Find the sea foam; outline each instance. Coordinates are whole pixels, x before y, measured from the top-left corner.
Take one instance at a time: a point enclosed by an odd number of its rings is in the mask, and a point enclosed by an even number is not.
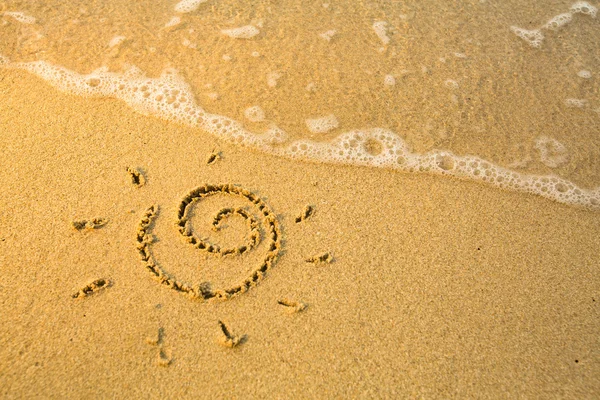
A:
[[[528,30],[514,26],[510,27],[511,31],[530,45],[537,48],[541,47],[544,37],[542,30],[557,30],[570,23],[573,19],[574,14],[588,15],[593,18],[596,18],[598,8],[585,1],[580,1],[572,4],[568,12],[559,14],[554,16],[539,28]]]
[[[82,74],[42,61],[13,63],[0,55],[0,63],[6,68],[26,70],[40,77],[61,91],[88,97],[110,97],[122,100],[135,111],[204,130],[220,138],[236,144],[253,147],[269,153],[291,158],[322,162],[388,168],[402,171],[433,173],[486,183],[501,188],[534,194],[562,203],[600,209],[600,189],[584,189],[565,179],[552,175],[543,176],[520,173],[471,155],[456,155],[448,151],[436,150],[424,154],[412,152],[403,139],[391,130],[378,128],[349,131],[341,134],[329,142],[302,140],[290,141],[286,132],[272,124],[264,133],[251,132],[239,122],[227,117],[208,113],[196,103],[190,87],[173,69],[166,70],[157,78],[146,77],[139,69],[132,67],[122,73],[109,72],[105,67],[88,74]],[[561,144],[549,138],[542,137],[535,142],[544,163],[551,168],[563,164],[566,152]],[[327,116],[307,121],[307,126],[313,133],[326,132],[338,126],[337,118],[332,114]],[[257,108],[246,114],[251,119],[260,114]]]

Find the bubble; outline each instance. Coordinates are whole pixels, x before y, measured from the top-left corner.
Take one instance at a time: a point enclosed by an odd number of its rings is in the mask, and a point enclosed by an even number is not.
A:
[[[164,27],[167,28],[171,28],[175,27],[181,23],[181,18],[178,16],[174,16],[166,23]]]
[[[585,1],[578,1],[572,5],[570,9],[573,14],[578,13],[591,16],[591,17],[595,18],[597,13],[597,7],[596,7]]]
[[[247,25],[240,27],[220,30],[222,31],[220,32],[232,38],[244,39],[248,39],[252,38],[260,33],[259,29],[252,25]]]
[[[117,46],[124,42],[126,38],[125,36],[114,36],[110,41],[108,45],[109,48],[112,48]]]
[[[325,32],[318,35],[329,42],[333,38],[336,33],[336,31],[334,30],[329,30]]]
[[[455,163],[454,159],[451,156],[447,155],[443,155],[441,154],[436,157],[436,160],[437,166],[443,170],[448,171],[454,169]]]
[[[244,114],[247,119],[252,122],[260,122],[264,120],[265,118],[265,113],[263,109],[261,107],[257,106],[251,106],[244,111]]]
[[[396,80],[394,76],[392,75],[386,75],[384,78],[384,85],[389,86],[393,86],[396,84]]]
[[[176,12],[183,13],[188,13],[197,10],[202,3],[206,2],[206,0],[183,0],[181,1],[175,5],[174,9]]]
[[[446,87],[450,88],[451,89],[457,89],[459,88],[459,84],[454,80],[450,79],[447,79],[444,83]]]
[[[370,138],[365,141],[364,146],[365,150],[368,154],[372,156],[376,156],[382,153],[383,151],[383,146],[381,142],[375,139],[371,138]]]
[[[590,71],[586,70],[580,70],[577,74],[578,76],[582,78],[587,79],[591,78],[592,75]]]
[[[567,24],[572,21],[572,13],[568,12],[570,13],[565,13],[557,15],[552,18],[543,26],[545,29],[556,30]]]
[[[267,85],[270,87],[276,87],[278,83],[278,81],[282,76],[282,74],[278,71],[274,71],[267,74]]]
[[[568,98],[570,99],[566,99],[565,102],[566,106],[574,108],[582,108],[586,106],[588,102],[584,99],[580,99]]]
[[[36,18],[33,17],[25,14],[22,12],[4,12],[3,15],[11,17],[17,21],[24,24],[33,24],[36,22]]]
[[[335,115],[331,114],[320,118],[313,119],[309,119],[305,120],[306,125],[311,133],[325,133],[330,131],[338,127],[339,123]]]
[[[514,26],[511,26],[510,29],[514,33],[519,37],[527,42],[530,46],[538,48],[540,47],[544,39],[544,35],[542,34],[541,30],[537,29],[532,30],[528,30]]]
[[[540,136],[535,142],[535,147],[540,153],[540,159],[542,163],[551,168],[555,168],[567,162],[568,160],[567,150],[565,146],[556,140],[545,136]]]
[[[372,25],[372,29],[373,29],[375,33],[384,45],[385,45],[389,44],[390,40],[391,40],[387,33],[387,27],[388,23],[384,21],[377,21]]]

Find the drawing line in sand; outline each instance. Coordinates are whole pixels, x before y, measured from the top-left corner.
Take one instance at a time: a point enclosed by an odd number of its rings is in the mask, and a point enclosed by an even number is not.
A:
[[[169,351],[166,350],[164,344],[164,339],[165,335],[164,328],[159,328],[155,337],[149,338],[146,339],[146,343],[150,345],[158,347],[157,360],[157,365],[166,367],[166,366],[170,365],[172,361],[172,357]]]
[[[286,312],[291,313],[289,314],[298,313],[304,311],[308,306],[306,303],[285,299],[281,299],[277,301],[277,303],[285,308]]]
[[[131,183],[139,188],[140,187],[144,186],[146,184],[146,180],[145,176],[141,170],[141,169],[133,167],[127,167],[126,170],[131,179]]]
[[[267,248],[267,253],[260,263],[244,281],[228,288],[213,289],[210,282],[201,282],[194,285],[178,280],[159,266],[154,257],[151,250],[154,239],[151,233],[153,222],[158,212],[158,206],[154,205],[148,208],[144,214],[137,231],[137,248],[145,267],[159,283],[186,295],[192,299],[209,300],[209,299],[226,300],[245,292],[259,283],[276,261],[281,248],[281,236],[279,223],[275,215],[261,198],[249,191],[231,184],[203,185],[193,190],[182,199],[177,212],[177,225],[179,232],[187,242],[199,249],[218,256],[239,255],[254,247],[260,240],[260,234],[258,228],[258,221],[252,215],[242,208],[222,208],[213,219],[213,229],[218,230],[222,220],[230,216],[237,215],[245,219],[250,231],[244,244],[236,248],[223,249],[193,235],[188,224],[188,215],[192,205],[204,198],[218,194],[226,194],[244,198],[253,204],[259,212],[267,237],[270,242]]]
[[[72,227],[78,231],[98,229],[102,227],[107,224],[108,220],[100,217],[97,217],[90,220],[73,220],[71,223]]]
[[[310,205],[306,205],[303,211],[299,216],[295,218],[295,222],[298,223],[299,223],[309,218],[313,215],[314,211],[314,207]]]
[[[221,329],[222,334],[219,340],[220,344],[225,347],[232,348],[236,347],[246,341],[247,337],[246,335],[239,336],[234,334],[231,329],[227,324],[220,320],[219,319],[218,323]]]
[[[308,257],[305,261],[316,265],[319,264],[325,264],[323,263],[329,264],[333,262],[333,257],[330,252],[326,252],[309,258]]]
[[[71,295],[72,298],[77,299],[81,299],[90,296],[95,293],[111,286],[112,282],[107,279],[102,278],[93,281],[85,286],[75,293]]]

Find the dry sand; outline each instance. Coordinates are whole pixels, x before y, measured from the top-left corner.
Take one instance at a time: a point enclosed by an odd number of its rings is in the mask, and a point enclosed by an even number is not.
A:
[[[5,398],[158,397],[319,397],[479,397],[592,398],[600,395],[599,277],[600,215],[535,197],[435,176],[406,174],[374,169],[300,163],[248,151],[217,141],[202,132],[136,114],[115,100],[89,100],[63,94],[24,72],[1,70],[0,75],[0,272],[0,395]],[[256,194],[274,211],[282,236],[280,257],[262,281],[246,293],[224,302],[193,300],[158,283],[145,268],[136,249],[136,231],[145,210],[155,203],[162,209],[156,220],[156,255],[161,267],[189,284],[223,276],[241,280],[265,254],[264,242],[245,255],[235,255],[223,260],[198,255],[200,251],[183,242],[174,225],[180,199],[193,188],[209,183],[234,183]],[[194,228],[210,237],[210,219],[220,208],[238,204],[223,196],[214,198],[194,221]],[[234,233],[211,237],[236,245],[245,233],[238,216],[224,221]],[[72,221],[106,218],[106,224],[96,229],[74,229]],[[126,168],[138,168],[147,181],[141,188],[133,184]],[[304,260],[329,252],[333,262],[309,263]],[[314,206],[314,214],[299,223],[294,222],[308,204]],[[284,299],[308,306],[298,312],[277,302]],[[221,320],[236,337],[224,340]],[[222,157],[206,165],[213,151]]]

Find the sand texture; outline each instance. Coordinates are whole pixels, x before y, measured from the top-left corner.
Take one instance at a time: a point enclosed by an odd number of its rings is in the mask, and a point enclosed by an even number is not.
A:
[[[600,214],[540,198],[448,178],[357,167],[301,163],[241,149],[216,140],[200,131],[134,113],[114,99],[84,99],[61,93],[24,71],[0,71],[0,335],[0,396],[4,398],[158,397],[279,398],[385,397],[454,398],[593,398],[600,395],[600,279],[599,274]],[[181,215],[181,204],[196,187],[198,196]],[[203,196],[207,184],[220,193]],[[145,213],[154,205],[157,211],[151,219]]]

